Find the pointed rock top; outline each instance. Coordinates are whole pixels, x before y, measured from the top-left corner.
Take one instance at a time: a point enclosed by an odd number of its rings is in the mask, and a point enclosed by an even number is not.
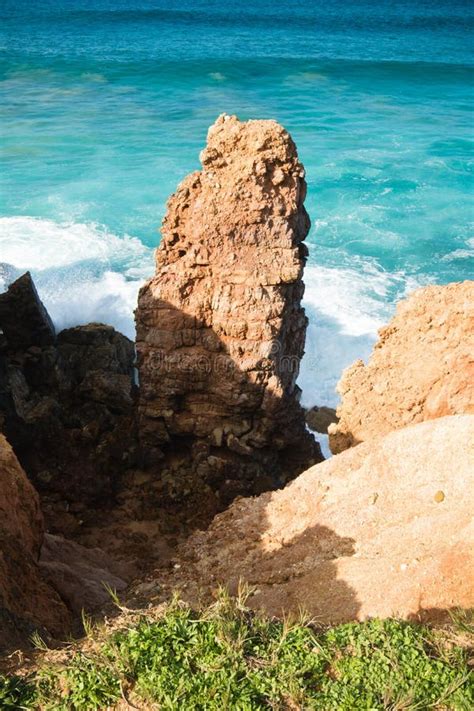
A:
[[[39,297],[30,272],[26,272],[10,285],[7,291],[0,295],[0,329],[5,337],[10,350],[24,349],[33,346],[45,346],[54,344],[56,336],[54,326],[48,313]]]

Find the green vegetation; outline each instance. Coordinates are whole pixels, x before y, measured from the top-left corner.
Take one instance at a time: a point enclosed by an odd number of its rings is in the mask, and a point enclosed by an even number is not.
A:
[[[458,637],[423,626],[392,620],[345,624],[324,631],[307,622],[270,620],[254,614],[239,601],[222,595],[216,604],[198,612],[176,601],[169,605],[161,616],[155,619],[144,615],[130,626],[105,635],[89,631],[88,643],[71,651],[61,663],[44,662],[38,671],[29,677],[0,677],[0,709],[41,709],[73,710],[106,709],[122,701],[141,709],[244,711],[267,709],[375,710],[448,709],[467,711],[474,708],[474,680],[469,671],[469,646],[458,640],[472,638],[473,627],[465,617],[458,622]]]

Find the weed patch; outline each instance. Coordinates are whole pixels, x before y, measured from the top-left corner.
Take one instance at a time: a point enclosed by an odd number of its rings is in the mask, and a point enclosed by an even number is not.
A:
[[[125,700],[137,708],[196,711],[255,711],[273,709],[335,710],[418,709],[449,709],[467,711],[474,707],[474,681],[469,669],[469,648],[455,643],[428,627],[395,620],[378,620],[340,625],[328,630],[322,630],[307,622],[269,620],[246,609],[244,605],[223,595],[214,606],[198,611],[176,601],[168,606],[159,620],[151,620],[144,616],[131,626],[103,637],[93,653],[78,649],[64,664],[44,666],[30,678],[0,677],[0,709],[96,710],[110,708]]]

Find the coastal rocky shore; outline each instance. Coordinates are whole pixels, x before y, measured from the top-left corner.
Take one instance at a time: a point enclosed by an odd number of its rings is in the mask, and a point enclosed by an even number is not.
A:
[[[474,454],[474,281],[420,289],[399,305],[396,315],[383,330],[367,364],[358,361],[341,375],[338,413],[318,402],[307,414],[300,405],[296,380],[304,349],[307,320],[301,304],[309,218],[303,205],[306,192],[304,170],[290,135],[274,121],[241,121],[224,115],[209,129],[207,146],[201,155],[202,170],[187,176],[169,201],[154,275],[141,289],[136,312],[137,340],[135,344],[108,325],[92,323],[56,332],[29,273],[19,276],[0,297],[0,653],[26,646],[35,630],[48,640],[79,632],[81,610],[98,613],[108,601],[104,583],[126,598],[156,606],[178,588],[189,601],[211,596],[218,584],[235,592],[242,581],[253,586],[251,604],[276,616],[304,608],[324,623],[379,617],[442,619],[450,609],[474,607],[472,522]],[[313,431],[328,432],[334,456],[326,462],[306,423]]]

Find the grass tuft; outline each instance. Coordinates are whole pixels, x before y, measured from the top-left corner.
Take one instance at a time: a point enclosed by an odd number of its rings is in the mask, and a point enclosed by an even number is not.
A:
[[[281,620],[264,618],[245,607],[245,590],[234,600],[222,591],[212,606],[196,611],[175,598],[157,620],[142,615],[133,625],[110,634],[94,645],[94,651],[77,650],[66,662],[46,665],[29,678],[0,677],[0,709],[93,710],[111,708],[124,702],[132,707],[145,709],[219,711],[230,709],[237,711],[257,711],[266,709],[345,710],[389,709],[395,711],[426,709],[465,711],[474,707],[474,682],[470,672],[468,647],[454,643],[451,638],[424,626],[393,620],[378,620],[340,625],[328,630],[320,630],[303,618]],[[466,620],[461,617],[462,631],[466,632]]]

